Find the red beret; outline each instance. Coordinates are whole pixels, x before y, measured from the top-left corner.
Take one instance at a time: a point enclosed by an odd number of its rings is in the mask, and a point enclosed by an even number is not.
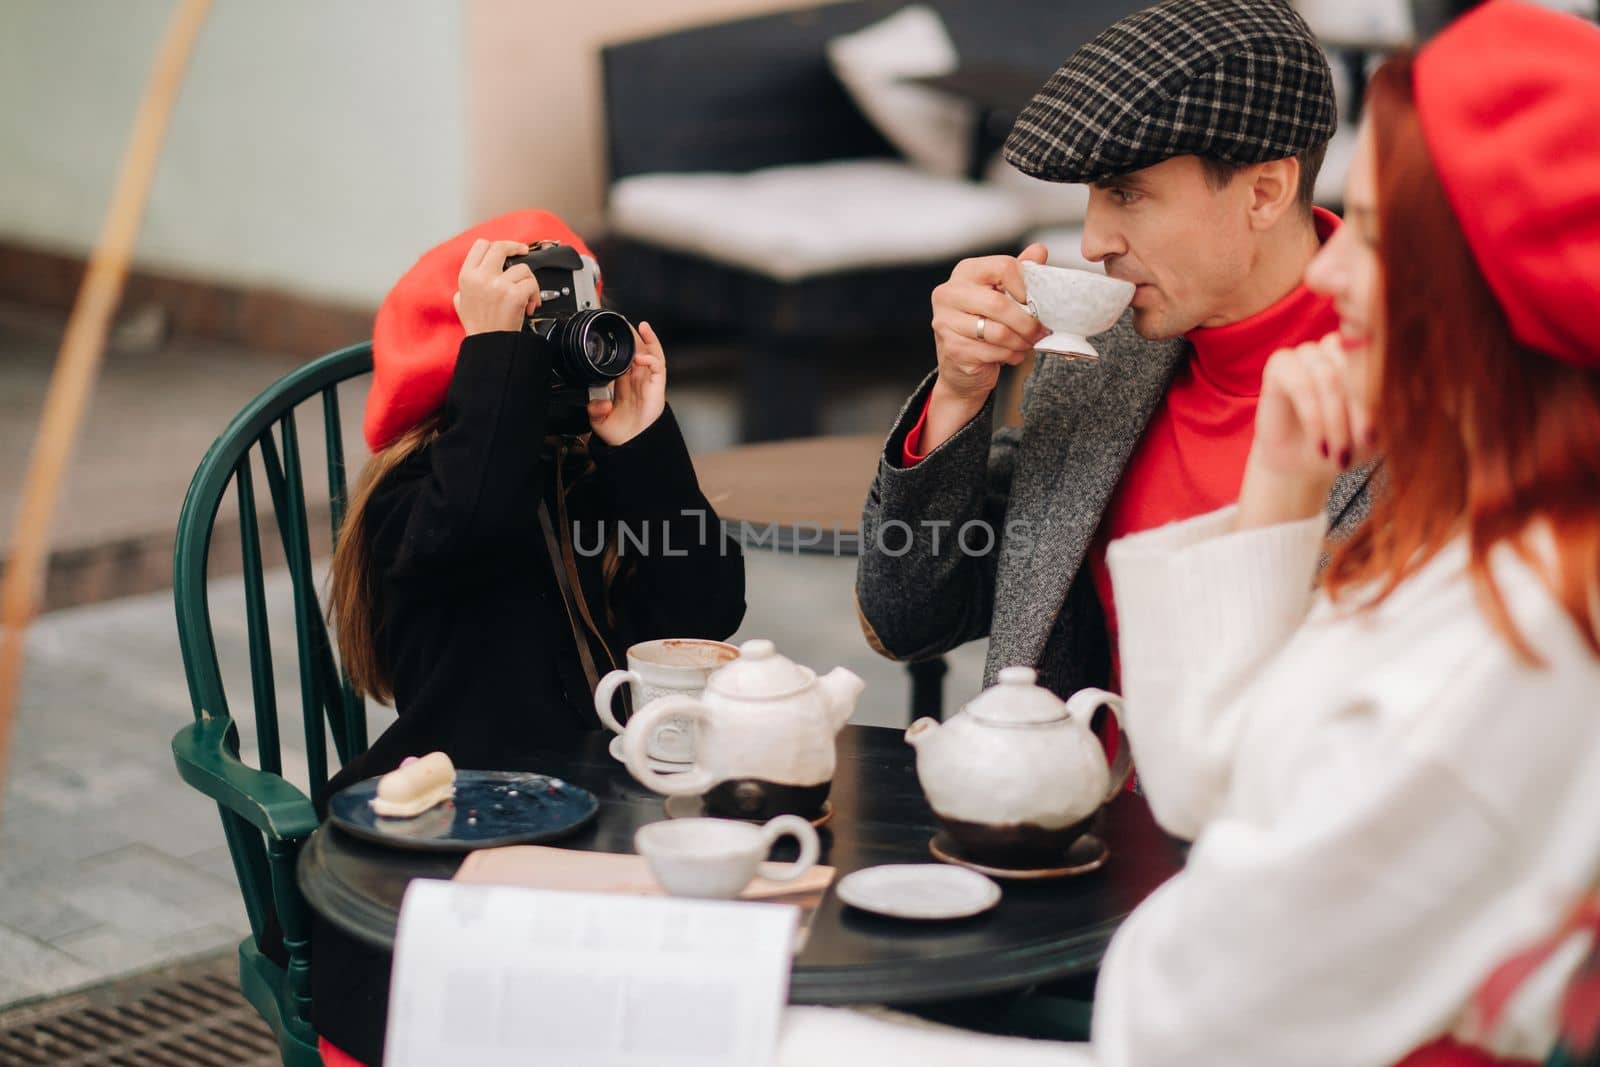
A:
[[[1514,0],[1492,0],[1456,21],[1419,52],[1413,73],[1416,104],[1429,154],[1482,273],[1507,314],[1514,335],[1521,343],[1581,367],[1600,367],[1600,167],[1600,28],[1579,18]]]
[[[388,293],[377,312],[373,335],[374,372],[364,420],[364,434],[370,450],[378,451],[442,406],[465,332],[453,305],[461,266],[472,244],[479,239],[517,241],[530,244],[540,241],[556,241],[576,247],[583,255],[592,255],[583,241],[554,214],[536,209],[508,213],[480,224],[425,252]]]

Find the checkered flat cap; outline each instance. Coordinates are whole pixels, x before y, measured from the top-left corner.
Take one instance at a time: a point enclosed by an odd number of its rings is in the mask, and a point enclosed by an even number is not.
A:
[[[1137,170],[1179,155],[1199,155],[1243,165],[1288,157],[1329,141],[1338,122],[1331,73],[1324,53],[1304,20],[1283,0],[1168,0],[1119,21],[1077,51],[1050,79],[1019,116],[1005,145],[1004,158],[1026,174],[1057,182],[1093,182]]]

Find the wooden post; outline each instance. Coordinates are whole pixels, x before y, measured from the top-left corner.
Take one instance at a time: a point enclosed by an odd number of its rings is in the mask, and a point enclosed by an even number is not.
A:
[[[106,219],[66,326],[26,476],[9,562],[0,587],[0,813],[3,805],[10,736],[20,687],[26,631],[37,611],[48,554],[50,528],[63,480],[96,377],[112,318],[117,308],[167,127],[196,38],[210,6],[210,0],[178,0],[135,120],[131,141],[119,172]]]

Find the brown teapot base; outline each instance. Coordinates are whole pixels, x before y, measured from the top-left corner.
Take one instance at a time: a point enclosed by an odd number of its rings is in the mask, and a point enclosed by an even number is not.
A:
[[[1109,849],[1100,838],[1092,834],[1086,834],[1078,838],[1067,853],[1056,858],[1050,866],[1015,869],[992,866],[977,862],[965,856],[957,842],[945,831],[940,831],[930,840],[929,849],[935,859],[982,873],[992,878],[1030,881],[1073,877],[1091,873],[1100,869],[1109,859]]]
[[[1065,827],[1049,828],[1029,823],[997,825],[976,823],[940,816],[939,821],[964,856],[977,863],[1009,870],[1025,870],[1057,867],[1079,839],[1096,826],[1099,812]]]
[[[831,788],[831,781],[803,786],[775,783],[758,779],[746,778],[724,781],[704,794],[705,811],[708,816],[758,821],[765,821],[782,814],[795,814],[811,820],[822,812]]]

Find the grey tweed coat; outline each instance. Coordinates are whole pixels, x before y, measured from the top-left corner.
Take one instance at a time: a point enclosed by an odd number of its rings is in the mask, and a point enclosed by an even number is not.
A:
[[[995,398],[970,423],[912,468],[902,466],[903,440],[920,415],[935,376],[930,375],[903,408],[889,437],[865,505],[856,595],[863,630],[876,651],[898,660],[928,659],[969,641],[989,636],[985,685],[1005,666],[1028,665],[1039,669],[1042,682],[1061,695],[1110,680],[1105,618],[1084,561],[1111,495],[1174,373],[1193,350],[1186,340],[1146,341],[1131,328],[1131,314],[1094,342],[1102,357],[1095,363],[1040,357],[1024,387],[1021,426],[993,430]],[[1370,468],[1348,471],[1335,485],[1327,504],[1334,538],[1347,536],[1368,514]]]

